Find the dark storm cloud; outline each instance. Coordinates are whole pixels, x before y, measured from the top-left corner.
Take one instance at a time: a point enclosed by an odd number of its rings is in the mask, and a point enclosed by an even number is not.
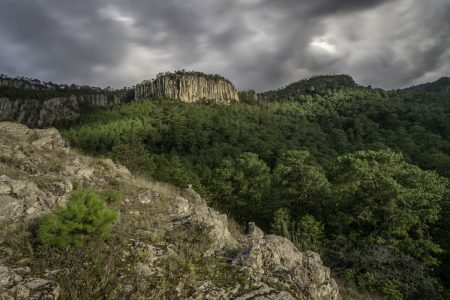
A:
[[[404,86],[446,75],[450,64],[450,41],[449,36],[450,4],[448,0],[396,0],[392,1],[368,0],[320,0],[312,1],[290,0],[131,0],[127,1],[115,0],[0,0],[0,72],[12,75],[21,75],[59,82],[69,82],[118,87],[129,85],[154,77],[158,72],[183,68],[221,74],[231,79],[239,88],[270,89],[315,74],[328,73],[348,73],[361,83],[390,88]]]

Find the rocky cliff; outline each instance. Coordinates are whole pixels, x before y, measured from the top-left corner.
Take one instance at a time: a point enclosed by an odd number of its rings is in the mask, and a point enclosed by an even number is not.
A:
[[[97,159],[80,155],[69,148],[56,129],[32,129],[16,123],[4,122],[0,124],[0,229],[0,299],[260,299],[339,299],[338,287],[318,255],[312,252],[301,252],[286,238],[265,234],[252,223],[244,234],[231,225],[226,216],[208,207],[203,199],[190,187],[182,189],[132,176],[127,169],[107,159]],[[106,242],[92,241],[85,246],[60,249],[39,245],[34,236],[34,223],[40,216],[51,211],[58,205],[64,206],[71,191],[78,188],[90,188],[100,193],[113,189],[120,194],[119,200],[108,205],[120,211],[120,217]]]
[[[116,105],[131,101],[124,92],[114,94],[75,95],[59,97],[55,97],[45,100],[41,100],[33,98],[21,99],[13,99],[0,96],[0,121],[8,120],[22,123],[32,127],[47,127],[63,121],[75,121],[79,119],[81,113],[94,109],[101,108],[110,108]]]
[[[218,75],[209,75],[198,72],[193,72],[177,71],[179,72],[159,74],[156,79],[149,81],[145,81],[136,86],[135,94],[136,100],[148,98],[161,99],[171,99],[180,100],[186,102],[196,102],[202,100],[211,101],[215,103],[228,103],[239,100],[238,93],[230,81]]]
[[[40,82],[39,80],[22,78],[10,78],[3,75],[0,78],[0,122],[5,120],[19,122],[31,127],[47,127],[63,121],[76,121],[83,112],[99,108],[110,108],[119,104],[134,101],[134,90],[130,89],[115,90],[103,89],[85,86],[67,85],[61,85],[50,83]]]

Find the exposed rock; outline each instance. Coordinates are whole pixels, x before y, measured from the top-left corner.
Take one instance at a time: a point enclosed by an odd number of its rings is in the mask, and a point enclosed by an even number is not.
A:
[[[311,252],[301,252],[286,238],[274,235],[266,235],[258,239],[249,239],[252,241],[248,245],[241,250],[233,260],[234,264],[240,266],[249,273],[253,279],[284,285],[294,295],[302,299],[338,299],[339,295],[337,284],[330,276],[330,270],[323,265],[318,254]]]
[[[5,175],[0,175],[0,224],[15,223],[24,220],[28,220],[47,212],[49,212],[56,203],[58,199],[54,195],[44,192],[37,187],[35,183],[28,181],[14,180]]]
[[[3,266],[0,266],[0,299],[4,300],[23,299],[33,299],[37,300],[44,299],[58,299],[60,292],[59,286],[53,281],[41,278],[28,276],[30,269],[20,268],[11,268]]]
[[[50,211],[56,204],[64,204],[67,197],[75,184],[81,185],[104,186],[110,181],[122,178],[129,178],[131,175],[127,169],[114,163],[110,160],[96,160],[76,154],[69,149],[59,132],[55,128],[45,129],[30,129],[24,125],[10,122],[0,122],[0,170],[7,173],[0,173],[0,224],[10,224],[32,219]],[[20,179],[12,178],[17,174],[22,174]],[[92,165],[96,165],[95,169]]]
[[[296,300],[289,292],[276,290],[263,283],[259,283],[254,286],[250,287],[245,287],[239,284],[232,288],[219,288],[215,286],[211,281],[206,281],[204,282],[200,282],[196,288],[195,294],[188,299],[192,300],[196,300],[209,299],[213,300],[220,299],[251,300]]]
[[[239,97],[237,92],[232,83],[224,78],[216,75],[209,75],[197,72],[176,72],[172,73],[160,74],[157,78],[151,81],[145,81],[136,86],[135,94],[136,100],[148,98],[159,99],[171,99],[180,100],[186,102],[196,102],[202,100],[210,100],[216,103],[228,103],[232,101],[238,101]]]
[[[208,235],[212,242],[212,251],[219,251],[226,247],[231,248],[235,248],[237,245],[237,241],[231,234],[228,228],[228,219],[226,215],[218,213],[217,211],[207,206],[206,202],[193,189],[189,188],[185,191],[185,195],[188,200],[182,197],[176,197],[176,203],[172,204],[178,212],[174,217],[171,224],[172,228],[176,228],[186,223],[195,224],[200,224],[206,228],[209,228]]]
[[[295,298],[289,292],[276,290],[276,289],[268,287],[267,285],[263,285],[261,288],[257,289],[235,298],[233,299],[240,300],[295,300]]]
[[[9,120],[21,123],[31,127],[47,127],[62,121],[75,121],[79,119],[81,113],[98,108],[110,108],[116,105],[130,101],[125,93],[118,93],[114,94],[75,95],[67,96],[55,97],[43,100],[30,98],[26,99],[13,99],[0,96],[0,121],[4,121]]]

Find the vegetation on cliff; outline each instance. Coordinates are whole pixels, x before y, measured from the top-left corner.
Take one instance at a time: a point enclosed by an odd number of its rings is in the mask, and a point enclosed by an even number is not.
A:
[[[134,171],[182,186],[191,183],[217,207],[233,216],[241,222],[256,220],[258,225],[268,230],[273,229],[305,244],[299,246],[319,249],[337,275],[364,288],[391,298],[441,298],[448,281],[449,259],[449,240],[443,229],[449,221],[448,179],[450,175],[450,103],[447,96],[438,94],[413,94],[400,91],[386,91],[356,86],[352,80],[344,76],[334,80],[330,77],[313,79],[314,85],[293,85],[281,92],[269,93],[262,99],[230,106],[213,107],[202,104],[189,104],[173,101],[143,101],[122,106],[109,111],[97,111],[83,116],[79,124],[65,130],[64,134],[71,144],[90,154],[111,156]]]
[[[83,85],[83,86],[72,84],[58,84],[51,82],[41,82],[41,80],[22,77],[12,78],[0,73],[0,98],[4,97],[13,100],[21,99],[34,100],[46,100],[57,97],[81,96],[104,95],[111,98],[115,95],[123,95],[124,98],[129,99],[134,99],[134,88],[112,89],[110,87],[106,88],[94,87]]]

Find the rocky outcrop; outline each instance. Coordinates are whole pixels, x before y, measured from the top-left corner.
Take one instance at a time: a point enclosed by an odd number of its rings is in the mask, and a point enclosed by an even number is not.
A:
[[[122,187],[126,196],[117,205],[121,214],[120,221],[115,227],[117,240],[127,239],[122,245],[111,244],[122,263],[109,272],[119,272],[117,281],[107,287],[115,290],[116,298],[199,299],[257,299],[261,300],[294,299],[339,299],[338,288],[329,271],[322,263],[318,254],[311,252],[301,252],[286,238],[266,234],[253,223],[249,224],[247,235],[234,235],[229,231],[228,217],[207,206],[206,201],[189,186],[182,189],[133,177],[127,169],[108,159],[97,159],[81,155],[69,148],[56,129],[31,129],[18,123],[2,122],[0,126],[0,227],[10,230],[28,230],[25,224],[50,211],[57,205],[64,205],[74,187],[87,187],[102,191],[115,187]],[[61,271],[68,275],[77,270],[77,264],[61,265],[52,265],[52,269],[39,269],[41,263],[30,263],[29,251],[22,252],[14,248],[17,243],[4,243],[8,238],[0,234],[0,299],[57,299],[60,294],[65,294],[64,281],[57,276],[49,276]],[[173,265],[181,267],[178,275],[171,271]],[[214,265],[217,270],[212,273],[210,264]],[[105,274],[105,282],[112,276]],[[30,231],[25,231],[25,236],[31,236]],[[229,276],[224,276],[223,272],[231,272]],[[90,252],[86,255],[97,255]]]
[[[117,93],[115,94],[74,95],[63,97],[55,97],[44,100],[30,98],[24,99],[13,99],[0,96],[0,121],[8,120],[21,123],[31,127],[47,127],[63,121],[74,121],[78,120],[81,114],[90,110],[100,108],[110,108],[119,104],[126,103],[130,100],[126,93]]]
[[[56,205],[64,203],[67,196],[73,189],[73,185],[94,185],[100,187],[106,185],[108,181],[119,176],[126,178],[131,175],[125,168],[115,164],[110,159],[103,160],[100,166],[92,166],[99,164],[91,158],[73,154],[58,131],[54,128],[46,129],[29,129],[26,125],[8,122],[0,122],[0,224],[14,224],[33,219],[49,211]],[[105,172],[105,176],[100,177],[94,175],[99,169]]]
[[[258,234],[252,234],[250,243],[245,246],[236,256],[233,260],[233,264],[239,265],[249,273],[253,279],[261,280],[285,287],[291,294],[300,299],[339,299],[339,294],[337,284],[330,276],[330,270],[323,265],[319,255],[313,252],[301,252],[286,238],[274,235],[261,235],[260,229]]]
[[[169,99],[180,100],[186,102],[195,102],[203,100],[207,101],[211,101],[215,103],[228,103],[239,100],[238,94],[232,83],[228,80],[218,75],[209,75],[197,72],[180,72],[160,74],[156,79],[149,81],[145,81],[137,85],[135,91],[136,100],[144,99],[148,98],[153,99]]]
[[[25,299],[37,300],[44,299],[50,300],[59,298],[60,290],[58,284],[51,280],[42,278],[38,278],[30,276],[31,269],[27,267],[9,268],[4,266],[0,266],[0,299],[4,300]]]

